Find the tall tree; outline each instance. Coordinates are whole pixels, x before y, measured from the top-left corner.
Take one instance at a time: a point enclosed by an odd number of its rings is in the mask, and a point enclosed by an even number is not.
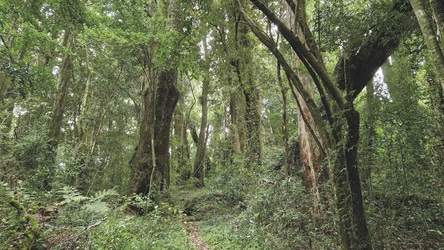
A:
[[[429,51],[429,56],[433,63],[438,80],[440,82],[442,91],[444,91],[444,55],[443,50],[440,46],[437,33],[433,30],[435,25],[430,8],[421,0],[410,0],[410,3],[414,11],[420,27],[424,37],[425,42]],[[443,14],[439,12],[444,10],[442,3],[437,3],[440,1],[435,1],[431,0],[432,5],[434,10],[436,14],[435,17],[441,32],[443,28]]]
[[[261,120],[261,101],[258,86],[258,80],[255,76],[254,71],[255,71],[254,66],[252,49],[253,49],[249,36],[249,31],[247,26],[239,24],[244,21],[242,15],[238,14],[236,16],[235,31],[235,43],[238,56],[231,62],[234,67],[237,75],[237,80],[241,88],[244,95],[245,105],[245,115],[246,137],[247,150],[246,152],[248,161],[247,165],[250,166],[261,163],[262,151]]]
[[[327,202],[326,198],[329,194],[325,188],[325,184],[327,177],[327,171],[322,165],[325,156],[320,148],[316,143],[315,139],[308,129],[312,129],[314,133],[318,133],[317,127],[309,110],[305,101],[295,87],[293,90],[296,94],[298,107],[298,128],[300,155],[300,159],[304,169],[303,174],[303,180],[305,187],[313,193],[314,203],[314,213],[323,213],[321,206]],[[306,39],[313,42],[313,38],[309,32],[303,32],[308,28],[301,25],[307,22],[305,0],[295,0],[296,6],[288,6],[286,14],[289,18],[288,24],[292,29],[294,33],[302,39]],[[298,75],[305,88],[313,99],[314,97],[314,84],[307,72],[299,70]],[[298,58],[297,54],[293,52],[295,57],[294,68],[300,68],[302,61]],[[318,52],[315,57],[322,62],[322,58]],[[307,39],[304,35],[308,35]]]
[[[443,49],[444,47],[444,2],[440,0],[429,0],[433,13],[433,14],[439,30],[439,34],[442,46]]]
[[[194,161],[194,165],[193,176],[199,179],[199,187],[203,187],[204,185],[205,166],[204,166],[207,144],[207,128],[208,106],[208,94],[210,82],[209,68],[210,64],[209,60],[208,51],[207,37],[205,35],[203,42],[203,51],[205,59],[203,62],[204,63],[203,67],[205,71],[203,76],[202,93],[200,98],[199,98],[201,106],[201,121],[199,135],[197,145],[196,155]]]
[[[336,80],[331,78],[320,55],[319,45],[314,40],[306,20],[301,19],[297,20],[304,29],[305,38],[304,42],[292,30],[261,0],[251,0],[252,4],[260,10],[271,22],[275,24],[282,35],[296,53],[310,74],[320,96],[328,100],[321,102],[326,113],[327,123],[325,123],[318,106],[294,70],[287,61],[273,40],[260,29],[260,25],[252,20],[242,11],[244,17],[253,32],[261,41],[275,56],[285,71],[291,83],[298,91],[305,102],[317,127],[317,131],[309,127],[309,131],[315,139],[316,143],[327,156],[329,173],[335,197],[339,222],[341,245],[342,249],[372,249],[371,240],[366,221],[364,211],[360,180],[357,163],[357,144],[359,140],[359,126],[360,120],[359,113],[355,110],[353,101],[371,79],[376,71],[398,45],[406,27],[395,21],[389,30],[376,25],[368,29],[369,38],[362,40],[360,45],[351,51],[346,51],[338,62],[334,73]],[[407,21],[408,15],[402,15],[396,4],[386,12],[386,17],[396,17],[400,20]],[[297,4],[291,0],[286,1],[294,11]]]
[[[52,140],[51,143],[53,148],[56,148],[58,143],[58,139],[60,132],[65,108],[68,96],[68,92],[70,84],[72,80],[73,74],[73,53],[75,45],[75,40],[77,33],[76,27],[69,27],[65,32],[63,39],[62,47],[66,49],[67,51],[66,55],[63,56],[60,68],[57,84],[57,88],[56,93],[54,99],[53,108],[50,121],[48,127],[48,137]]]
[[[170,183],[169,149],[170,145],[170,127],[175,108],[180,95],[177,85],[178,73],[178,67],[180,58],[179,51],[180,43],[184,33],[181,27],[184,8],[179,2],[172,0],[157,1],[153,0],[146,5],[146,12],[153,28],[158,24],[157,31],[166,30],[171,32],[171,41],[163,40],[163,44],[153,38],[141,45],[143,54],[142,88],[140,113],[141,119],[139,134],[139,141],[131,177],[130,192],[140,194],[147,194],[156,190],[161,192],[163,197],[168,195],[168,190]],[[164,53],[168,55],[161,56]]]

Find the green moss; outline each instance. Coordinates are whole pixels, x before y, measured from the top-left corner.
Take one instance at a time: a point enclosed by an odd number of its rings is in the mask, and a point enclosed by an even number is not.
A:
[[[26,211],[25,210],[24,206],[20,203],[17,197],[17,193],[10,201],[9,204],[16,209],[19,213],[19,216],[22,212]]]

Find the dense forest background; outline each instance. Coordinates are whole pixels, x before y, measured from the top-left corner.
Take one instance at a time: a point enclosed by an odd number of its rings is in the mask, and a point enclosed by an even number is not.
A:
[[[439,249],[444,248],[444,160],[444,2],[437,0],[342,0],[109,0],[1,0],[0,5],[0,183],[0,249],[69,249],[73,248],[108,249]]]

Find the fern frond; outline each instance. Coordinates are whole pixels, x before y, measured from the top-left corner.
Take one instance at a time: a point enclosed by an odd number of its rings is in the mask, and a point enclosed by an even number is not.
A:
[[[94,197],[92,197],[92,201],[102,201],[103,199],[115,196],[119,196],[119,193],[113,188],[111,189],[103,190],[99,191],[94,194]]]

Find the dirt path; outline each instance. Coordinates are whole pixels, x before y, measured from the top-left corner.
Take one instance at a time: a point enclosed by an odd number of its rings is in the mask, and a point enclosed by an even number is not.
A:
[[[192,222],[186,221],[185,219],[184,223],[186,231],[188,238],[194,246],[196,250],[207,250],[211,249],[209,247],[206,243],[202,242],[201,238],[199,234],[199,229],[197,225]]]

